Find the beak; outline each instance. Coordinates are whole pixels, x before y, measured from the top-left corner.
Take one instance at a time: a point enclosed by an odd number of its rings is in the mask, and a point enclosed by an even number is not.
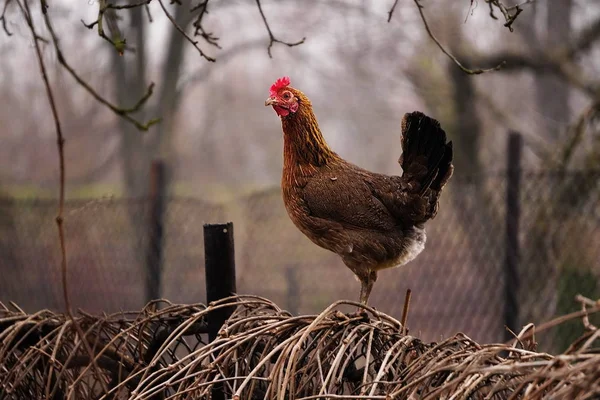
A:
[[[277,103],[277,100],[273,97],[269,97],[265,102],[265,106],[269,106]]]

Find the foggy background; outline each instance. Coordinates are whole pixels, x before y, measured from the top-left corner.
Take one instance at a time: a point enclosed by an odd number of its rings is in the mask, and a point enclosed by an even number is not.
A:
[[[48,11],[67,62],[102,96],[121,108],[133,107],[154,81],[154,92],[142,109],[131,115],[140,122],[162,118],[145,133],[95,100],[61,65],[37,5],[31,5],[47,63],[65,138],[67,204],[65,214],[70,289],[74,306],[93,312],[139,309],[146,303],[150,172],[152,161],[162,160],[167,172],[164,249],[159,280],[160,294],[174,302],[205,302],[202,224],[234,221],[238,292],[265,296],[295,313],[318,313],[337,299],[358,299],[359,285],[338,257],[314,245],[290,223],[280,193],[283,142],[280,119],[264,104],[270,85],[284,74],[310,98],[326,141],[343,158],[374,172],[400,175],[400,123],[403,113],[420,110],[439,120],[455,145],[455,173],[443,195],[438,216],[427,224],[428,240],[425,251],[409,265],[380,273],[369,304],[399,319],[406,289],[414,290],[408,328],[430,341],[461,331],[482,342],[504,339],[506,220],[513,210],[506,209],[507,142],[511,131],[522,136],[519,242],[519,323],[540,323],[555,315],[576,310],[575,293],[600,298],[600,207],[598,182],[600,166],[600,5],[594,0],[547,0],[524,4],[511,33],[497,8],[492,19],[487,1],[422,1],[429,26],[444,46],[469,68],[492,68],[506,60],[502,70],[467,76],[429,38],[414,1],[400,0],[390,23],[386,22],[392,2],[302,0],[262,1],[262,8],[275,38],[288,42],[306,41],[294,48],[275,42],[268,56],[269,37],[255,1],[210,1],[202,27],[218,38],[218,48],[199,38],[198,46],[217,61],[209,63],[172,25],[156,0],[143,7],[115,11],[116,31],[126,38],[127,48],[122,56],[93,29],[83,26],[98,18],[98,1],[62,1],[52,2]],[[0,37],[0,302],[12,301],[28,311],[63,308],[56,216],[59,172],[55,130],[29,30],[15,2],[4,3],[6,31]],[[191,36],[195,2],[164,5]],[[564,330],[552,342],[571,343]]]

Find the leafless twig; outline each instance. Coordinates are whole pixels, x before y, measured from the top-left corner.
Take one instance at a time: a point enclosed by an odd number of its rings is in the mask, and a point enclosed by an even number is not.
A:
[[[490,11],[490,15],[493,19],[497,19],[494,13],[494,7],[500,10],[505,20],[504,26],[508,28],[512,33],[513,29],[512,26],[516,19],[520,14],[523,10],[522,6],[535,2],[535,0],[525,0],[518,4],[511,6],[507,7],[499,0],[484,0],[488,3]]]
[[[272,58],[271,49],[274,43],[278,43],[283,44],[289,47],[297,46],[305,42],[306,38],[305,36],[299,41],[292,43],[283,41],[276,38],[273,34],[267,20],[262,8],[260,0],[256,0],[256,3],[264,23],[268,33],[270,41],[267,49],[269,57]]]
[[[149,4],[145,4],[144,7],[145,8],[149,23],[152,23],[153,21],[153,19],[150,11]]]
[[[420,4],[420,0],[414,0],[419,12],[427,32],[430,37],[436,44],[441,51],[445,54],[464,72],[470,75],[475,75],[498,70],[503,67],[504,63],[503,61],[495,67],[488,69],[470,69],[465,67],[457,58],[444,48],[444,47],[435,36],[431,30],[424,14],[423,9],[425,7]]]

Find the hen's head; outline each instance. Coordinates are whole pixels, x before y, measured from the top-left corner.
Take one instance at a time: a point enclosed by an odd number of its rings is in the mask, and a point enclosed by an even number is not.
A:
[[[302,92],[289,86],[290,84],[290,78],[286,76],[277,80],[270,88],[270,96],[265,102],[265,106],[272,106],[279,116],[284,117],[295,114],[302,103],[310,104],[308,100]]]

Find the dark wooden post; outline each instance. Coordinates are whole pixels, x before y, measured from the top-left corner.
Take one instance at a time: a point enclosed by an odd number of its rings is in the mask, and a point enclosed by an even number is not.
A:
[[[229,222],[225,224],[204,224],[205,263],[206,289],[207,297],[207,304],[236,294],[235,263],[233,223]],[[233,308],[221,308],[210,313],[208,322],[209,340],[211,341],[216,338],[219,330],[225,321],[234,312]]]
[[[162,266],[163,240],[163,229],[166,200],[166,168],[164,162],[157,160],[152,162],[150,174],[150,191],[149,195],[150,205],[150,211],[148,232],[149,236],[146,259],[147,272],[146,277],[146,300],[150,301],[161,297]]]
[[[523,140],[521,134],[514,132],[510,132],[509,136],[507,152],[507,177],[506,200],[506,235],[505,250],[506,254],[505,265],[505,302],[504,317],[505,325],[514,332],[518,334],[519,326],[519,305],[518,301],[519,285],[519,235],[520,201],[521,161],[523,144]],[[507,341],[515,337],[507,330],[506,335]]]

